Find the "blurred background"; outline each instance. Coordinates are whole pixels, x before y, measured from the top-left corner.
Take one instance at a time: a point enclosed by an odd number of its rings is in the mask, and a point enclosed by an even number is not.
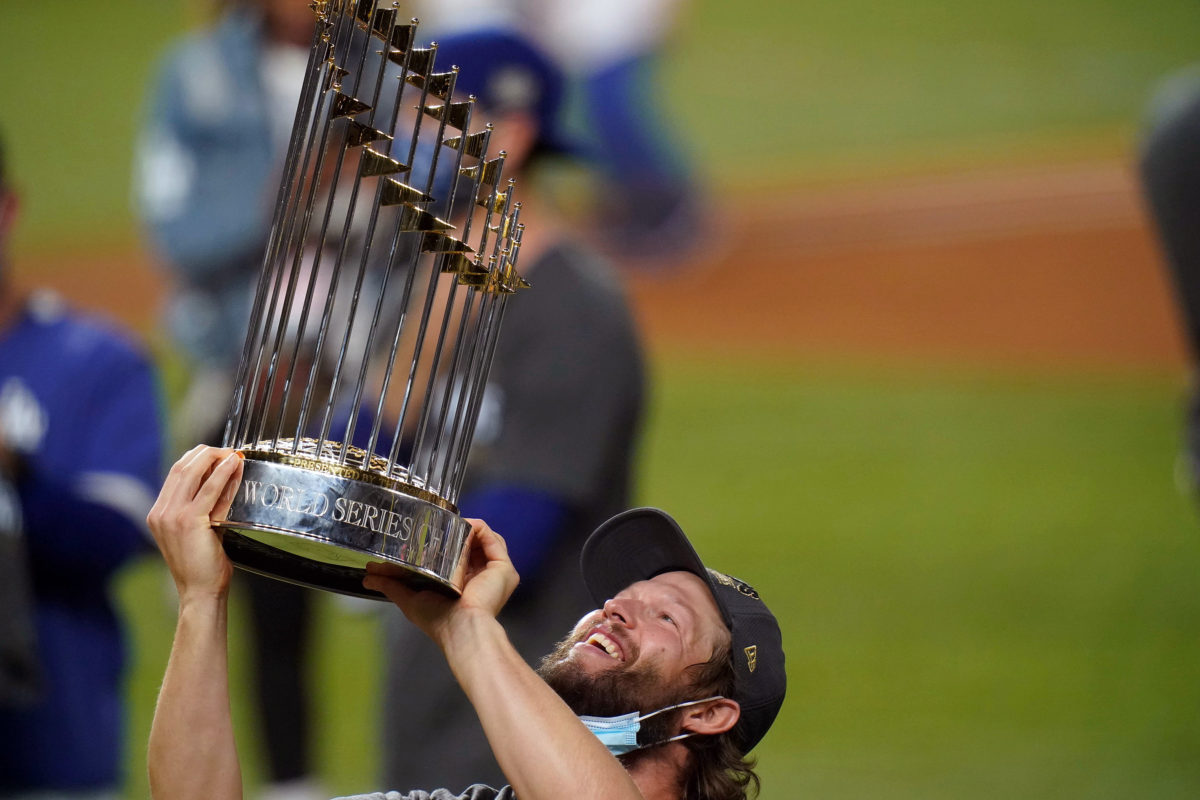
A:
[[[788,650],[789,696],[778,723],[758,751],[765,798],[1194,797],[1200,795],[1200,532],[1192,483],[1176,476],[1188,360],[1165,271],[1139,195],[1135,167],[1140,121],[1158,81],[1200,59],[1200,5],[1191,0],[1005,0],[969,7],[944,1],[695,0],[684,5],[661,54],[659,93],[673,142],[692,166],[706,223],[688,255],[656,268],[631,258],[624,273],[651,352],[654,393],[637,479],[639,500],[672,509],[710,562],[755,584],[780,617]],[[164,363],[164,393],[172,393],[172,357],[156,330],[163,277],[141,245],[129,197],[133,142],[153,66],[168,40],[212,16],[199,0],[6,0],[0,7],[0,122],[24,205],[12,265],[22,283],[54,286],[76,303],[119,319],[147,337]],[[317,667],[320,776],[338,794],[377,788],[377,619],[322,606]],[[150,558],[124,574],[119,588],[132,636],[128,797],[145,797],[144,744],[175,618],[164,571]],[[240,726],[248,780],[261,779],[253,729]],[[245,669],[234,652],[235,688]]]

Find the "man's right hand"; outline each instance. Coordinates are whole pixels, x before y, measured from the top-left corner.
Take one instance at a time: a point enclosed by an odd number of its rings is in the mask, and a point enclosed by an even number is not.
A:
[[[147,518],[148,525],[174,579],[181,598],[191,593],[221,596],[228,591],[233,566],[222,549],[219,535],[212,527],[210,520],[223,518],[231,505],[240,482],[243,460],[241,454],[230,448],[217,448],[201,445],[185,453],[172,467],[156,501]]]

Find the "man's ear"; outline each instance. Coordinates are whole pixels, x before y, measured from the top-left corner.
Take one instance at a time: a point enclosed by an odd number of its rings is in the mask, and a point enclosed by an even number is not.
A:
[[[681,732],[688,732],[706,735],[714,735],[726,732],[735,726],[740,717],[740,706],[736,701],[726,698],[715,698],[715,699],[687,708],[681,723]]]

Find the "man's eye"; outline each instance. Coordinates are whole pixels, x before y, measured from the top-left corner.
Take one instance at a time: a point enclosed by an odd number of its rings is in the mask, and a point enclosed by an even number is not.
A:
[[[660,618],[665,621],[673,625],[677,625],[675,621],[668,613],[663,613]]]

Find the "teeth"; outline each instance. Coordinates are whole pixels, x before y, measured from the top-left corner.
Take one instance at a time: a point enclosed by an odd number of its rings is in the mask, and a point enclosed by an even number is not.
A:
[[[614,642],[601,633],[595,632],[588,638],[588,644],[596,645],[602,648],[614,659],[619,659],[619,651]]]

